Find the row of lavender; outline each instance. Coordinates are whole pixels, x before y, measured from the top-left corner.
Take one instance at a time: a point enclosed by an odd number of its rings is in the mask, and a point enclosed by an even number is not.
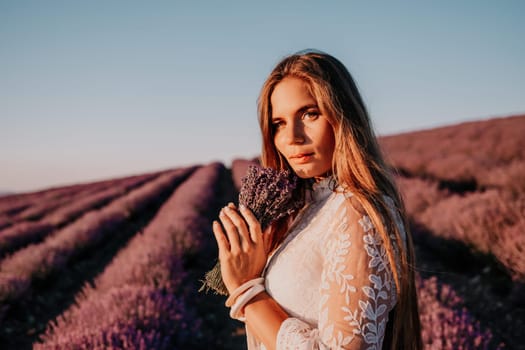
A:
[[[525,146],[525,139],[523,135],[525,128],[525,115],[504,118],[497,118],[481,121],[470,122],[438,128],[382,137],[380,142],[389,160],[396,168],[408,173],[412,176],[468,183],[478,188],[506,188],[512,192],[520,194],[525,188],[525,181],[515,181],[523,178],[524,174]]]
[[[522,348],[525,339],[521,330],[525,324],[523,297],[525,277],[525,175],[525,141],[521,135],[525,127],[525,115],[462,124],[381,138],[382,145],[393,166],[399,170],[397,181],[403,193],[409,216],[413,226],[418,250],[424,252],[433,251],[434,255],[426,260],[433,259],[442,261],[425,261],[425,257],[420,257],[418,264],[428,277],[432,272],[424,271],[429,268],[438,278],[438,286],[450,282],[461,296],[452,308],[462,305],[469,308],[469,313],[491,328],[499,339],[503,339],[509,348]],[[424,302],[423,309],[429,304]]]
[[[502,189],[489,189],[482,192],[474,192],[463,194],[456,194],[444,189],[440,189],[437,182],[427,179],[398,177],[398,183],[404,194],[408,212],[413,221],[431,231],[433,235],[449,240],[456,240],[472,247],[477,251],[494,256],[515,281],[525,282],[525,224],[525,193],[514,196]]]
[[[33,220],[38,219],[45,214],[72,201],[84,195],[91,194],[97,191],[107,189],[114,186],[118,186],[124,182],[140,181],[140,179],[152,178],[162,174],[162,172],[146,173],[127,177],[73,185],[20,194],[14,194],[0,197],[0,229],[7,227],[18,221],[25,220]]]
[[[0,258],[30,243],[34,243],[38,242],[55,231],[76,219],[89,211],[102,207],[113,200],[124,195],[128,192],[157,177],[157,174],[148,174],[129,178],[109,181],[101,186],[97,184],[83,189],[74,195],[49,203],[43,201],[38,201],[32,206],[23,211],[22,213],[28,212],[33,213],[33,217],[38,213],[39,220],[23,221],[23,217],[13,222],[12,226],[0,230]],[[45,207],[48,203],[50,207]]]
[[[116,179],[84,185],[83,187],[49,199],[41,199],[38,195],[32,199],[30,205],[21,211],[9,214],[5,213],[0,218],[0,233],[11,226],[24,221],[36,221],[46,219],[52,224],[59,225],[62,217],[66,214],[62,212],[69,207],[69,205],[78,201],[86,202],[94,202],[94,206],[103,204],[104,197],[108,196],[112,193],[122,193],[134,187],[136,187],[160,175],[158,172],[151,174],[146,174],[123,178]],[[84,210],[92,209],[86,206]]]
[[[69,262],[79,255],[94,249],[119,235],[119,228],[132,216],[140,212],[158,198],[160,194],[172,188],[186,177],[193,169],[180,169],[168,172],[115,200],[109,204],[97,210],[90,210],[79,219],[60,229],[41,242],[32,244],[15,252],[0,262],[0,321],[9,310],[10,306],[26,297],[31,291],[35,281],[44,280],[49,276],[67,268]]]
[[[216,214],[222,198],[220,181],[226,169],[220,164],[214,163],[199,169],[186,181],[178,187],[141,234],[136,236],[114,258],[111,263],[92,285],[86,285],[76,299],[76,304],[60,316],[48,329],[41,343],[36,345],[35,349],[104,349],[108,348],[131,349],[182,349],[199,347],[206,348],[212,339],[201,339],[200,320],[192,297],[196,286],[195,281],[188,281],[188,273],[184,265],[187,255],[199,252],[204,255],[209,252],[211,217]]]
[[[33,204],[38,201],[52,201],[57,199],[71,196],[87,187],[95,186],[96,184],[91,183],[87,185],[78,184],[76,185],[66,186],[21,194],[13,194],[0,197],[0,217],[2,222],[6,218],[11,217],[30,207]]]
[[[418,278],[417,283],[418,301],[422,331],[422,337],[425,350],[435,350],[476,349],[501,349],[505,348],[505,344],[500,342],[494,338],[491,330],[480,325],[480,323],[465,306],[462,298],[460,298],[451,286],[439,281],[437,277],[434,276],[426,279]]]
[[[521,135],[525,129],[525,115],[506,118],[495,119],[381,138],[382,144],[394,167],[401,170],[402,174],[409,176],[399,178],[399,182],[407,198],[409,212],[415,221],[430,230],[436,235],[443,238],[459,240],[481,252],[491,254],[506,268],[515,280],[525,282],[525,235],[521,234],[525,229],[525,140]]]
[[[428,179],[398,177],[398,183],[404,195],[409,216],[414,225],[413,231],[416,242],[420,250],[431,250],[443,262],[429,261],[418,261],[418,268],[429,268],[442,280],[450,280],[462,297],[462,306],[467,305],[473,314],[498,333],[500,339],[504,339],[508,346],[520,344],[525,338],[520,330],[525,324],[525,307],[523,300],[525,273],[525,238],[523,234],[525,229],[523,197],[521,199],[521,208],[517,207],[517,203],[504,199],[504,192],[495,189],[459,195],[440,188],[436,182]],[[502,318],[493,318],[498,313]]]

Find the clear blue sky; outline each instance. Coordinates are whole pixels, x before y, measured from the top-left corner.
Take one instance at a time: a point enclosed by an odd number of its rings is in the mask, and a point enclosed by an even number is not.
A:
[[[0,0],[0,190],[29,191],[53,186],[138,173],[218,160],[228,165],[235,157],[253,157],[259,153],[260,142],[256,114],[256,99],[266,75],[283,56],[305,48],[317,48],[332,54],[342,60],[357,80],[378,134],[390,134],[477,119],[483,119],[525,112],[525,1],[310,1],[53,1]]]

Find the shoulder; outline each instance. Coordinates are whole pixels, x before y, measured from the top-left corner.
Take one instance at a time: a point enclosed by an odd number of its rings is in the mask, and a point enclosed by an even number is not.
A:
[[[363,206],[361,201],[351,192],[335,191],[332,196],[332,201],[331,205],[332,209],[336,209],[340,211],[345,213],[347,217],[360,218],[367,215],[366,211]]]
[[[348,217],[360,218],[365,217],[369,217],[370,215],[365,208],[361,200],[351,192],[335,191],[332,196],[334,199],[330,205],[332,210],[336,208],[345,212]],[[383,194],[382,199],[384,205],[397,224],[402,222],[399,211],[392,198]],[[370,209],[379,215],[383,215],[379,209],[380,208]]]
[[[330,197],[327,202],[324,209],[325,223],[325,227],[329,238],[335,234],[347,233],[359,229],[367,231],[371,228],[371,222],[364,207],[359,199],[351,193],[347,192],[334,192]]]
[[[327,209],[326,213],[329,218],[329,231],[334,232],[356,232],[356,230],[365,233],[370,233],[377,236],[378,240],[382,240],[381,235],[379,235],[376,227],[377,221],[373,221],[373,215],[379,215],[380,221],[384,223],[386,218],[379,210],[371,216],[367,211],[361,200],[357,196],[350,192],[337,191],[332,194],[330,203],[327,203]],[[406,235],[403,222],[393,200],[387,196],[383,196],[386,206],[390,212],[389,213],[398,229],[403,241],[406,241]],[[394,238],[392,235],[390,238]]]

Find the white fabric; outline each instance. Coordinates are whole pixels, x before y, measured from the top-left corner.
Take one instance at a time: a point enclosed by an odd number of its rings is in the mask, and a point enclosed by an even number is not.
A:
[[[389,312],[396,303],[396,289],[383,242],[366,215],[352,204],[351,195],[329,189],[329,178],[314,185],[312,200],[303,208],[294,221],[285,240],[268,259],[264,274],[266,290],[284,309],[290,317],[283,322],[277,336],[277,349],[381,349]],[[246,328],[248,350],[267,349]]]

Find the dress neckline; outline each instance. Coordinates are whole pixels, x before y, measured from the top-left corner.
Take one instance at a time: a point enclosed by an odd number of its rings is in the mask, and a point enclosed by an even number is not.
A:
[[[333,176],[329,176],[319,181],[312,184],[312,199],[317,202],[324,199],[334,192],[337,187]]]

